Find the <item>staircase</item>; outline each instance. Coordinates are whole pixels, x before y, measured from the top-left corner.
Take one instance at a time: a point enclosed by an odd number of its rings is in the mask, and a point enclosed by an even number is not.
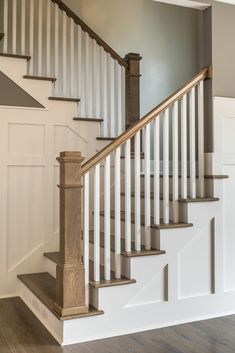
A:
[[[180,322],[183,309],[183,320],[190,320],[191,308],[187,317],[187,303],[177,297],[179,260],[177,256],[218,212],[220,200],[215,191],[220,189],[216,186],[227,176],[210,174],[211,164],[204,151],[204,82],[211,78],[211,68],[205,68],[183,86],[141,119],[138,119],[139,105],[139,65],[140,57],[130,54],[124,60],[82,21],[61,0],[20,0],[4,0],[4,30],[0,37],[3,50],[0,57],[17,60],[22,59],[27,63],[24,80],[46,81],[51,84],[51,95],[47,98],[60,109],[67,109],[69,102],[76,105],[74,121],[86,123],[96,123],[100,124],[100,135],[97,139],[105,142],[97,147],[99,151],[84,163],[84,159],[80,152],[62,152],[58,158],[60,166],[60,246],[44,254],[44,271],[39,273],[19,274],[19,294],[41,321],[61,344],[69,344],[163,326],[171,322]],[[209,294],[215,294],[215,285],[211,271]],[[29,22],[25,21],[29,12]]]

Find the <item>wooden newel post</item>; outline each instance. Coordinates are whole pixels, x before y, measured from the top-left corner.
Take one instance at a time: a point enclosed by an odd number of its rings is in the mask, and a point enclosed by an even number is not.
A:
[[[56,301],[54,305],[54,310],[62,317],[81,314],[88,312],[88,308],[85,304],[85,275],[84,266],[82,258],[82,243],[81,226],[82,216],[81,201],[82,195],[81,191],[82,187],[81,182],[81,164],[84,159],[79,152],[62,152],[57,160],[60,164],[60,245],[60,260],[57,266],[56,281],[57,285],[56,292]]]
[[[128,66],[126,70],[126,129],[133,125],[137,121],[140,119],[140,76],[141,78],[140,69],[140,62],[142,58],[139,54],[130,53],[125,56],[125,61],[127,62]]]

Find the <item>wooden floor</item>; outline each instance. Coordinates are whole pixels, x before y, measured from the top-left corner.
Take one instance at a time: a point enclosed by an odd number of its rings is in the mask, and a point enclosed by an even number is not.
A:
[[[19,298],[0,300],[0,353],[101,353],[230,353],[235,352],[235,315],[226,317],[199,322],[130,335],[66,347],[61,348],[41,324]]]

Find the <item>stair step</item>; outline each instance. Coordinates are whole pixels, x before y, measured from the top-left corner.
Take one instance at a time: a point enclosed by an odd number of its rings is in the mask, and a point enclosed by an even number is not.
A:
[[[226,179],[230,177],[227,175],[204,175],[204,178],[207,179],[214,179],[212,180],[221,179]],[[144,177],[145,177],[145,173],[144,175],[143,173],[139,176]],[[154,174],[150,174],[150,177],[153,178],[154,176]],[[170,178],[174,177],[170,174],[169,177]],[[161,178],[163,178],[163,175],[158,176]],[[187,175],[187,178],[190,178],[190,175]],[[181,178],[181,175],[179,175],[178,178]],[[196,177],[197,178],[199,178],[198,174]]]
[[[42,273],[28,274],[22,275],[18,275],[19,280],[45,305],[57,318],[61,319],[56,313],[53,308],[56,297],[56,279],[46,272]],[[90,306],[88,314],[82,314],[74,316],[69,316],[61,320],[80,318],[94,316],[103,314],[104,312],[98,310],[91,306]]]
[[[0,53],[0,57],[6,57],[11,58],[24,59],[28,61],[31,59],[31,56],[23,55],[16,54],[4,53]]]
[[[74,102],[78,103],[79,101],[80,103],[80,99],[75,97],[66,97],[56,96],[52,96],[48,98],[49,100],[58,101]]]
[[[104,119],[98,118],[86,118],[74,117],[73,120],[76,121],[83,121],[92,122],[96,122],[100,123],[104,121]]]
[[[181,222],[175,223],[171,222],[167,224],[164,224],[162,220],[160,224],[154,224],[154,219],[155,218],[151,217],[151,226],[149,227],[156,229],[167,229],[192,227],[194,225],[191,223],[187,223]],[[131,213],[131,223],[134,224],[135,224],[135,214],[133,213]],[[141,215],[141,225],[144,226],[145,224],[145,216],[143,215]],[[122,221],[125,221],[125,211],[121,211],[121,217],[120,217]],[[113,219],[115,219],[115,211],[111,211],[110,216]],[[99,215],[104,216],[104,211],[101,211]]]
[[[92,280],[89,281],[90,285],[96,288],[107,287],[121,285],[132,284],[137,282],[133,279],[129,279],[123,276],[119,279],[115,279],[115,274],[112,270],[111,273],[111,280],[107,281],[103,279],[99,282],[96,282]],[[60,256],[59,252],[54,252],[50,253],[46,253],[43,255],[52,261],[57,264],[59,262]],[[90,262],[89,270],[90,270],[89,276],[93,278],[93,262],[91,259]],[[101,278],[105,278],[104,277],[104,266],[100,265],[100,274]]]
[[[24,75],[23,78],[28,79],[34,80],[49,81],[54,82],[58,79],[52,77],[40,76]]]
[[[162,255],[166,253],[164,250],[160,250],[156,249],[145,250],[144,246],[142,244],[141,249],[141,251],[139,252],[135,252],[137,251],[133,250],[130,252],[126,252],[125,249],[125,239],[121,238],[121,249],[122,249],[121,253],[123,256],[130,257],[153,256],[151,255]],[[110,241],[111,251],[115,252],[115,236],[113,235],[110,236],[111,243]],[[104,232],[101,231],[100,234],[100,245],[103,249],[104,247],[104,242],[105,244],[104,236]],[[94,231],[90,231],[90,243],[94,244]],[[135,247],[135,243],[133,241],[132,243],[132,249],[136,248]]]
[[[185,199],[179,198],[178,201],[181,202],[191,203],[207,202],[212,202],[219,201],[219,198],[215,197],[196,198],[195,199],[189,197]],[[141,198],[145,198],[145,192],[141,192],[140,196]],[[150,194],[150,198],[153,199],[154,199],[154,194],[152,191]],[[131,197],[135,197],[135,193],[133,191],[131,194]],[[169,200],[172,201],[172,195],[169,195]],[[121,196],[125,196],[125,192],[121,192]],[[160,194],[160,199],[163,200],[163,196],[164,195]]]
[[[115,137],[97,137],[96,139],[99,141],[111,141],[115,140]]]

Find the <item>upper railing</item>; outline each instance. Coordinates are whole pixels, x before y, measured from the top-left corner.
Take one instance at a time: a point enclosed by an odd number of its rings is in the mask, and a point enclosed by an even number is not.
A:
[[[3,0],[3,27],[4,37],[2,49],[4,53],[25,55],[29,56],[27,76],[52,78],[52,97],[59,98],[63,97],[72,98],[78,103],[75,115],[80,118],[93,118],[101,119],[101,137],[115,137],[121,134],[126,129],[126,107],[132,106],[133,102],[128,106],[126,100],[131,97],[130,91],[126,93],[126,85],[127,79],[134,79],[128,73],[130,69],[130,61],[128,57],[123,59],[70,9],[60,0]]]

